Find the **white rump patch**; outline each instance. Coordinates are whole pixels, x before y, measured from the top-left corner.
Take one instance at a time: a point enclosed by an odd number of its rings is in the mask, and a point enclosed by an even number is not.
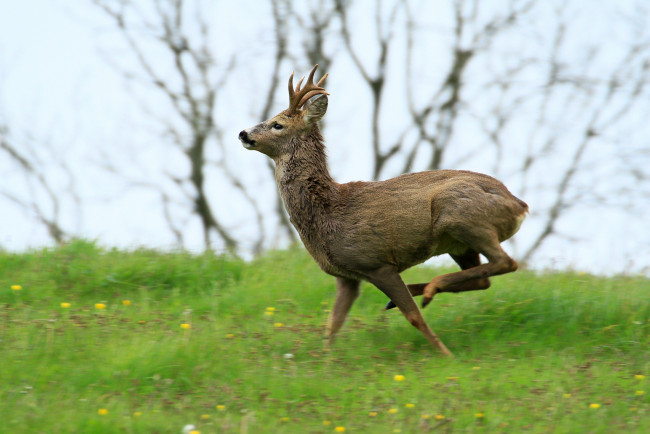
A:
[[[517,217],[516,224],[515,228],[512,234],[513,235],[517,233],[521,226],[521,225],[527,216],[528,212],[529,214],[528,210],[524,212]]]

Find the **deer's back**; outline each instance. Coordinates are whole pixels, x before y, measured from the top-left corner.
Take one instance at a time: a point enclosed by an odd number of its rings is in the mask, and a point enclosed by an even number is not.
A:
[[[447,253],[463,253],[468,247],[452,236],[453,232],[464,231],[496,230],[500,242],[511,237],[517,230],[528,208],[526,204],[511,194],[501,182],[487,175],[467,171],[437,170],[402,175],[385,181],[371,182],[354,182],[340,185],[340,199],[333,214],[339,228],[336,238],[330,241],[331,251],[339,258],[356,267],[372,269],[389,262],[402,270],[424,261],[432,256]]]

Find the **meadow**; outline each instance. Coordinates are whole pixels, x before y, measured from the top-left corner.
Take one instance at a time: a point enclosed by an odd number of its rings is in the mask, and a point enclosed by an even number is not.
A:
[[[438,295],[424,311],[425,317],[456,357],[441,358],[397,310],[383,311],[386,296],[367,283],[335,345],[327,350],[323,344],[324,325],[334,298],[334,279],[322,273],[301,248],[269,253],[251,262],[212,254],[164,253],[148,250],[122,251],[102,248],[81,240],[60,248],[18,254],[0,253],[0,433],[181,433],[184,426],[193,424],[195,433],[301,433],[537,432],[577,433],[650,432],[650,279],[638,276],[599,277],[580,273],[544,273],[523,270],[494,279],[490,290]],[[424,266],[403,273],[406,282],[425,281],[446,270]]]

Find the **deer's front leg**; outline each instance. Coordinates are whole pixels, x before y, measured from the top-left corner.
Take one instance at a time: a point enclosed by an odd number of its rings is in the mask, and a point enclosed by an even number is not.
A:
[[[451,292],[455,293],[467,291],[487,289],[490,287],[490,280],[487,278],[482,278],[480,279],[472,280],[449,286],[445,288],[434,288],[433,295],[440,292]],[[481,264],[479,254],[472,250],[468,250],[468,251],[460,255],[449,254],[461,268],[463,271],[477,266]],[[412,296],[418,296],[423,294],[429,283],[418,283],[416,284],[408,284],[407,286]],[[391,301],[389,301],[384,310],[388,310],[397,306]]]
[[[427,283],[423,283],[409,284],[406,285],[409,291],[413,297],[422,295],[424,291],[424,288],[428,285],[428,281]],[[391,300],[389,300],[386,305],[384,309],[388,310],[392,309],[396,307],[396,304]]]
[[[399,309],[409,322],[421,332],[431,344],[445,355],[451,356],[452,354],[430,328],[426,323],[422,315],[409,290],[395,270],[384,268],[372,273],[367,279],[388,296],[391,300]]]
[[[327,331],[327,336],[329,343],[332,343],[335,335],[344,323],[350,309],[360,292],[360,281],[338,277],[336,279],[337,293],[335,303],[328,320]]]

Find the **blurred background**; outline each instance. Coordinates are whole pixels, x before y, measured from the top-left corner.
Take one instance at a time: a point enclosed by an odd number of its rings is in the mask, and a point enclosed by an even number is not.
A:
[[[330,73],[325,86],[332,95],[323,126],[332,174],[338,182],[386,179],[405,172],[446,168],[480,171],[497,177],[531,207],[531,214],[506,250],[533,269],[570,269],[598,273],[650,273],[650,4],[645,0],[436,0],[302,0],[212,0],[36,0],[0,3],[0,249],[12,251],[55,245],[80,236],[110,247],[204,250],[235,253],[248,258],[298,241],[279,200],[271,161],[261,154],[244,150],[237,139],[238,132],[276,114],[288,106],[287,79],[293,70],[299,78],[319,63],[319,74]]]

